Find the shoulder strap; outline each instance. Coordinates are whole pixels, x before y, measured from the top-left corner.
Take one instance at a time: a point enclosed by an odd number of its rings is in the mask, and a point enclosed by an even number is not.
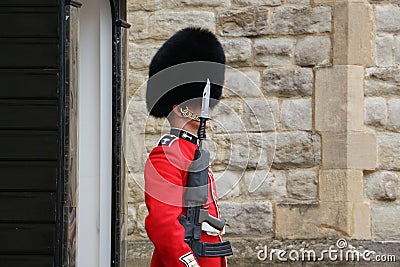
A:
[[[158,142],[158,146],[171,146],[175,140],[176,141],[178,138],[178,137],[174,135],[164,135]]]

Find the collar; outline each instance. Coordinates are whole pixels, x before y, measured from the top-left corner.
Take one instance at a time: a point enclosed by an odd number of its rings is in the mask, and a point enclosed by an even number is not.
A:
[[[172,128],[170,132],[171,135],[174,135],[178,137],[188,141],[196,145],[198,145],[198,137],[189,132],[185,130],[176,128]]]

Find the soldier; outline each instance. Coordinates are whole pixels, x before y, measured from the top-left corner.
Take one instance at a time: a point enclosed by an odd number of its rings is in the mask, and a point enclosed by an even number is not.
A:
[[[175,267],[184,266],[219,267],[226,266],[225,255],[231,255],[231,249],[227,247],[227,242],[222,242],[221,231],[212,226],[211,219],[201,223],[201,234],[198,235],[201,242],[196,241],[193,232],[193,226],[189,221],[188,211],[193,209],[187,206],[184,199],[185,187],[188,183],[188,170],[195,158],[195,153],[199,148],[198,130],[200,125],[199,117],[202,107],[202,95],[208,78],[211,83],[209,87],[210,107],[215,106],[221,97],[224,78],[225,65],[225,56],[222,46],[215,36],[207,30],[198,28],[186,28],[179,31],[163,44],[153,58],[150,65],[146,96],[147,107],[151,115],[160,118],[166,117],[171,127],[171,132],[160,139],[157,145],[151,152],[145,166],[145,201],[149,214],[146,218],[145,225],[148,236],[155,246],[151,263],[151,267]],[[208,167],[208,161],[206,165],[207,189],[206,203],[201,206],[201,210],[216,218],[220,216],[213,173]]]

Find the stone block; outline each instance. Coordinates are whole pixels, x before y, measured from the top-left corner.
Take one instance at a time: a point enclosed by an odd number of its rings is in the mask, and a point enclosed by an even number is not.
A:
[[[154,11],[162,9],[163,5],[163,0],[135,0],[133,1],[128,1],[128,10],[132,12],[133,11]]]
[[[400,99],[394,99],[389,99],[388,104],[388,121],[387,128],[392,131],[399,132],[400,132]]]
[[[214,173],[214,175],[216,183],[217,193],[218,199],[222,199],[225,200],[234,198],[239,196],[240,194],[240,180],[242,179],[243,173],[244,172],[238,172],[226,170],[223,172]]]
[[[312,5],[315,6],[334,6],[334,4],[338,2],[337,0],[312,0]]]
[[[295,52],[296,64],[302,66],[311,66],[320,65],[318,66],[329,65],[331,62],[330,58],[331,50],[331,42],[329,36],[308,36],[301,39],[297,42],[296,50]]]
[[[151,261],[152,253],[154,249],[154,246],[150,240],[134,240],[136,241],[132,241],[128,242],[127,246],[128,248],[126,253],[127,257],[127,259],[125,263],[121,262],[121,264],[125,264],[122,266],[133,267],[151,266]]]
[[[275,152],[275,157],[273,163],[273,168],[278,169],[306,168],[309,168],[320,164],[321,153],[320,155],[321,147],[320,138],[318,135],[314,135],[304,132],[285,132],[276,134],[277,140]]]
[[[303,204],[278,204],[275,209],[275,238],[288,239],[305,239],[337,237],[344,234],[351,236],[353,232],[352,219],[352,204],[347,202],[321,202],[317,205]]]
[[[145,101],[146,89],[146,84],[145,84],[147,77],[147,72],[145,71],[142,72],[138,71],[133,71],[129,73],[129,85],[127,99],[129,104],[129,101]]]
[[[130,204],[129,206],[128,204],[128,208],[127,225],[127,232],[128,236],[130,236],[135,233],[134,232],[136,228],[136,224],[137,218],[136,210],[134,206],[135,205]]]
[[[322,164],[324,169],[344,169],[348,168],[360,170],[372,170],[376,168],[377,164],[377,140],[375,132],[371,131],[367,131],[363,132],[332,133],[323,133],[322,138],[322,145],[323,149],[322,158]]]
[[[303,204],[278,204],[275,208],[275,238],[290,239],[301,239],[336,238],[346,236],[361,239],[371,239],[369,218],[370,212],[368,202],[341,202],[321,202],[317,205]]]
[[[391,34],[386,36],[381,36],[383,37],[377,36],[376,39],[376,66],[381,67],[390,67],[394,65],[394,59],[393,55],[394,47],[394,38]]]
[[[142,204],[138,205],[137,210],[137,234],[141,237],[147,237],[147,235],[145,227],[145,218],[147,217],[148,213],[148,211],[146,206],[143,202]]]
[[[143,122],[145,122],[145,131],[146,135],[151,134],[160,134],[161,132],[166,133],[170,132],[169,131],[169,122],[164,118],[156,118],[152,116],[148,116],[147,120]]]
[[[331,27],[332,13],[330,7],[318,7],[312,8],[308,6],[282,6],[274,9],[271,20],[271,32],[274,34],[297,34],[316,33],[331,32]]]
[[[246,131],[254,132],[275,131],[278,126],[278,113],[279,105],[277,100],[265,100],[267,99],[261,100],[249,100],[245,101],[244,106],[244,123]]]
[[[251,98],[255,98],[264,97],[260,88],[261,84],[260,72],[255,70],[246,70],[240,71],[236,69],[227,68],[225,74],[225,87],[223,90],[223,97],[239,97],[244,99]]]
[[[398,202],[389,203],[385,202],[378,202],[372,203],[371,210],[372,232],[372,239],[379,241],[385,241],[389,240],[396,241],[400,241],[400,232],[397,230],[400,229],[400,203]]]
[[[400,68],[370,68],[366,70],[365,91],[366,96],[382,96],[380,97],[389,96],[400,96]]]
[[[400,38],[399,36],[395,36],[394,41],[394,60],[395,65],[400,65]]]
[[[233,202],[226,202],[220,201],[221,213],[221,217],[225,219],[229,225],[226,229],[227,236],[247,236],[271,237],[273,229],[273,211],[271,203],[266,201],[262,202],[245,202],[241,203]]]
[[[243,104],[241,100],[221,100],[219,104],[214,107],[210,113],[212,119],[210,122],[210,129],[215,133],[235,133],[243,131],[245,128],[243,120]]]
[[[205,28],[215,33],[215,17],[213,12],[201,11],[188,11],[184,12],[172,11],[167,11],[169,12],[157,13],[150,15],[149,24],[150,25],[149,30],[151,37],[155,39],[166,39],[173,35],[177,31],[186,27],[191,26],[195,26]]]
[[[372,8],[366,0],[352,0],[350,1],[333,1],[335,18],[334,16],[333,49],[333,63],[336,65],[357,65],[370,66],[374,65],[375,49],[375,30],[374,17]]]
[[[133,172],[125,174],[127,175],[128,184],[129,198],[130,199],[128,199],[130,203],[139,203],[144,201],[144,174],[142,173],[131,173]]]
[[[178,0],[167,0],[166,4],[168,9],[169,8],[173,8],[192,7],[209,7],[207,8],[214,7],[230,7],[230,0]]]
[[[147,69],[149,65],[151,60],[157,51],[161,46],[161,43],[155,43],[151,42],[153,43],[139,43],[141,44],[131,43],[129,45],[129,67],[133,69],[140,69],[145,70]]]
[[[220,40],[224,50],[226,58],[226,62],[229,66],[233,67],[248,66],[252,66],[252,47],[251,40],[247,38],[233,38],[231,39],[222,39]]]
[[[301,200],[316,200],[318,193],[318,184],[317,186],[318,175],[316,171],[308,170],[296,170],[294,171],[290,171],[287,178],[287,185],[288,197]]]
[[[144,101],[130,101],[124,123],[125,129],[124,136],[125,134],[125,143],[123,149],[123,153],[128,167],[131,172],[142,172],[144,168],[144,162],[146,159],[145,141],[144,137],[145,129],[145,123],[138,125],[135,122],[138,120],[142,122],[146,122],[148,116],[147,113],[146,105]]]
[[[321,202],[319,206],[321,208],[314,214],[314,218],[318,216],[321,217],[317,221],[319,222],[317,231],[319,235],[324,236],[352,236],[354,233],[354,224],[353,209],[354,204],[351,202],[345,202],[342,201],[338,202]],[[359,223],[364,223],[363,221]]]
[[[156,118],[149,115],[145,101],[137,101],[133,99],[128,104],[125,116],[124,122],[126,129],[126,139],[129,144],[130,139],[137,145],[145,139],[139,135],[150,134],[159,134],[166,131],[169,132],[168,128],[169,124],[165,118]],[[127,149],[127,152],[132,151]],[[136,151],[137,147],[133,151]]]
[[[287,4],[298,5],[310,5],[310,2],[312,1],[308,0],[287,0],[286,2]]]
[[[377,138],[375,132],[371,131],[368,131],[364,133],[348,133],[347,158],[348,162],[347,166],[348,168],[357,169],[372,170],[376,168],[378,160],[377,143]]]
[[[217,18],[218,24],[218,31],[221,36],[228,36],[232,37],[245,36],[253,36],[264,35],[268,33],[268,8],[260,7],[250,8],[233,10],[222,11],[218,12]]]
[[[254,60],[256,66],[276,66],[293,65],[293,58],[294,40],[287,38],[269,38],[267,39],[255,39],[254,44]]]
[[[358,202],[363,201],[363,174],[362,170],[346,169],[330,169],[328,170],[321,170],[319,173],[319,193],[320,201],[327,202]]]
[[[360,66],[334,66],[331,68],[319,68],[316,70],[315,87],[315,124],[316,130],[324,132],[327,131],[332,132],[361,131],[364,127],[363,104],[364,106],[364,69]]]
[[[134,172],[139,172],[143,171],[144,167],[144,163],[146,159],[147,155],[146,154],[144,134],[135,134],[135,130],[132,129],[135,127],[129,127],[126,132],[126,139],[123,150],[123,154],[129,171]]]
[[[379,97],[370,97],[365,99],[365,103],[364,120],[365,124],[371,126],[379,128],[383,128],[386,126],[387,122],[387,117],[388,113],[387,110],[386,99]]]
[[[301,99],[285,100],[282,103],[281,113],[280,117],[282,128],[286,130],[312,130],[313,113],[312,110],[312,100],[309,98],[305,99]]]
[[[363,202],[354,202],[353,205],[353,211],[354,231],[352,235],[352,238],[362,240],[371,240],[371,210],[370,203],[365,201]]]
[[[400,134],[396,133],[391,133],[387,134],[378,134],[377,138],[378,140],[379,165],[379,168],[385,170],[400,170]]]
[[[379,5],[375,7],[375,12],[376,28],[377,32],[398,33],[400,33],[400,8],[399,6],[391,5]]]
[[[400,197],[400,179],[398,175],[394,172],[382,171],[378,171],[380,172],[375,172],[364,176],[364,195],[370,199],[375,200],[394,200]]]
[[[128,16],[128,23],[132,24],[131,25],[131,28],[129,30],[129,40],[132,41],[149,38],[148,37],[148,20],[149,16],[148,13],[142,12],[137,12],[133,13],[128,13],[127,18]]]
[[[282,4],[282,0],[232,0],[232,4],[244,7],[255,6],[277,6]]]
[[[249,139],[250,151],[250,156],[249,160],[247,164],[247,169],[251,169],[264,170],[270,168],[273,160],[274,149],[275,143],[274,134],[248,134]]]
[[[246,169],[266,169],[270,167],[273,159],[275,143],[275,138],[274,134],[258,134],[249,133],[245,134],[230,134],[214,135],[210,136],[210,142],[212,142],[214,150],[209,151],[215,154],[212,164],[215,171],[223,171],[227,169],[238,171],[243,171]]]
[[[270,96],[270,95],[280,97],[308,96],[311,96],[313,92],[313,72],[311,68],[273,68],[264,70],[263,75],[264,86],[263,87],[264,94]]]
[[[138,134],[143,134],[145,128],[144,124],[146,123],[141,124],[141,127],[137,127],[136,122],[138,121],[145,122],[147,121],[148,115],[146,103],[145,101],[137,101],[133,100],[129,102],[129,106],[127,107],[125,120],[124,122],[126,127],[135,126],[132,130],[134,130],[133,135]]]
[[[259,171],[247,171],[244,175],[244,184],[243,193],[247,196],[254,199],[259,199],[278,200],[283,198],[287,196],[286,187],[286,176],[285,172],[281,171],[272,171],[263,170]]]

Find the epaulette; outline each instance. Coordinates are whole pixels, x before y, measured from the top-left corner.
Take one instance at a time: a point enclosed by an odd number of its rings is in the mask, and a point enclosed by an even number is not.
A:
[[[158,142],[158,146],[171,146],[173,142],[177,140],[178,138],[177,136],[173,135],[168,135],[168,134],[161,137],[161,138]]]

